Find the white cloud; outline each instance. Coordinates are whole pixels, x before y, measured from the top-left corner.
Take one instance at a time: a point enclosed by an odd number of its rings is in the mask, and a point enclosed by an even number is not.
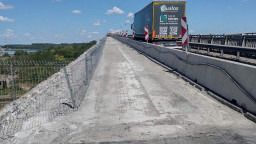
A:
[[[14,22],[14,20],[12,19],[10,19],[6,17],[0,16],[0,22]]]
[[[130,24],[132,22],[130,20],[126,20],[125,23],[126,24]]]
[[[2,36],[9,38],[15,37],[14,30],[10,29],[8,29],[4,32],[6,33]]]
[[[108,10],[107,10],[106,14],[123,14],[124,12],[124,11],[117,7],[113,7],[112,9]]]
[[[101,32],[94,31],[96,32],[92,32],[92,34],[99,34]]]
[[[115,34],[113,33],[118,33],[122,30],[120,29],[110,29],[110,33]]]
[[[84,30],[81,30],[80,34],[81,36],[85,36],[87,31],[88,30],[82,29]]]
[[[60,2],[62,0],[57,0],[55,1]]]
[[[27,33],[24,33],[24,36],[28,37],[32,34]]]
[[[73,10],[72,13],[77,14],[83,13],[79,10]]]
[[[24,35],[27,39],[34,40],[36,38],[34,37],[29,33],[24,33]]]
[[[87,38],[90,38],[88,39],[92,38],[92,35],[88,35]]]
[[[103,23],[107,22],[106,18],[105,20],[104,18]]]
[[[132,12],[128,13],[127,17],[130,18],[134,18],[134,13],[130,13]]]
[[[0,10],[12,9],[14,7],[10,5],[6,5],[1,2],[0,3]]]
[[[60,34],[55,34],[54,37],[59,38],[63,36]]]
[[[92,24],[95,26],[100,26],[101,24],[99,20],[96,21]]]
[[[248,2],[250,0],[241,0],[241,2]]]

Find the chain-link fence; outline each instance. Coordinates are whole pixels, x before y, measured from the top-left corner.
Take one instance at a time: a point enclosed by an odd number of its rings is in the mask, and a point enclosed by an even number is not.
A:
[[[0,68],[3,87],[1,90],[0,102],[3,104],[10,103],[4,106],[0,112],[0,142],[5,139],[12,138],[14,134],[22,130],[27,130],[40,125],[51,120],[57,116],[69,114],[77,109],[81,104],[84,98],[91,79],[101,56],[103,47],[105,43],[105,37],[98,44],[94,46],[76,60],[66,66],[67,62],[61,63],[54,62],[50,63],[45,62],[41,65],[35,62],[31,62],[31,65],[27,65],[23,67],[16,68],[15,64],[12,63]]]
[[[66,61],[64,62],[42,61],[0,61],[0,107],[2,107],[7,104],[16,99],[17,99],[30,90],[40,83],[48,78],[52,75],[57,72],[64,67],[70,62]]]

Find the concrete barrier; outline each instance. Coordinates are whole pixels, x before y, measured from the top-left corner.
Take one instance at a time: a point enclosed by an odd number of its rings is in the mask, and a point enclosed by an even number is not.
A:
[[[127,38],[115,37],[115,38],[124,43],[148,55],[158,61],[168,66],[184,75],[190,79],[207,88],[213,92],[221,96],[231,102],[239,106],[245,110],[255,115],[256,115],[256,66],[252,66],[236,62],[210,57],[205,56],[192,53],[188,53],[174,49],[171,49],[142,42],[135,41]]]

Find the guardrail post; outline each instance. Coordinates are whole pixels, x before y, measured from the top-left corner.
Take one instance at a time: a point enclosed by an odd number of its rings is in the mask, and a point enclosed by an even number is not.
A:
[[[224,33],[224,45],[227,45],[228,42],[227,37]]]
[[[77,109],[78,108],[75,102],[73,94],[73,91],[70,84],[69,75],[68,75],[66,67],[64,67],[65,76],[67,81],[68,87],[70,94],[73,106],[74,109]]]
[[[219,50],[221,51],[221,55],[220,53],[221,58],[223,58],[224,51],[223,50]]]
[[[242,43],[242,47],[246,47],[246,43],[245,39],[246,39],[244,35],[243,37],[242,40],[243,38]]]
[[[240,58],[240,52],[238,50],[236,58],[238,61]]]
[[[209,56],[210,52],[210,48],[207,48],[207,53]]]
[[[213,44],[213,35],[210,34],[211,40],[210,44]]]

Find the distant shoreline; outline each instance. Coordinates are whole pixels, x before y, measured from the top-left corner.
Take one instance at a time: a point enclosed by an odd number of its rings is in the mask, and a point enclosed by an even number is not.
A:
[[[3,49],[3,54],[6,53],[7,53],[12,56],[13,54],[14,56],[15,52],[20,50],[24,51],[28,53],[34,53],[38,51],[37,49]]]
[[[4,51],[12,51],[23,50],[27,51],[25,50],[37,50],[35,49],[17,49],[19,48],[15,49],[3,48],[1,49]],[[38,50],[39,50],[39,49],[38,48]]]

